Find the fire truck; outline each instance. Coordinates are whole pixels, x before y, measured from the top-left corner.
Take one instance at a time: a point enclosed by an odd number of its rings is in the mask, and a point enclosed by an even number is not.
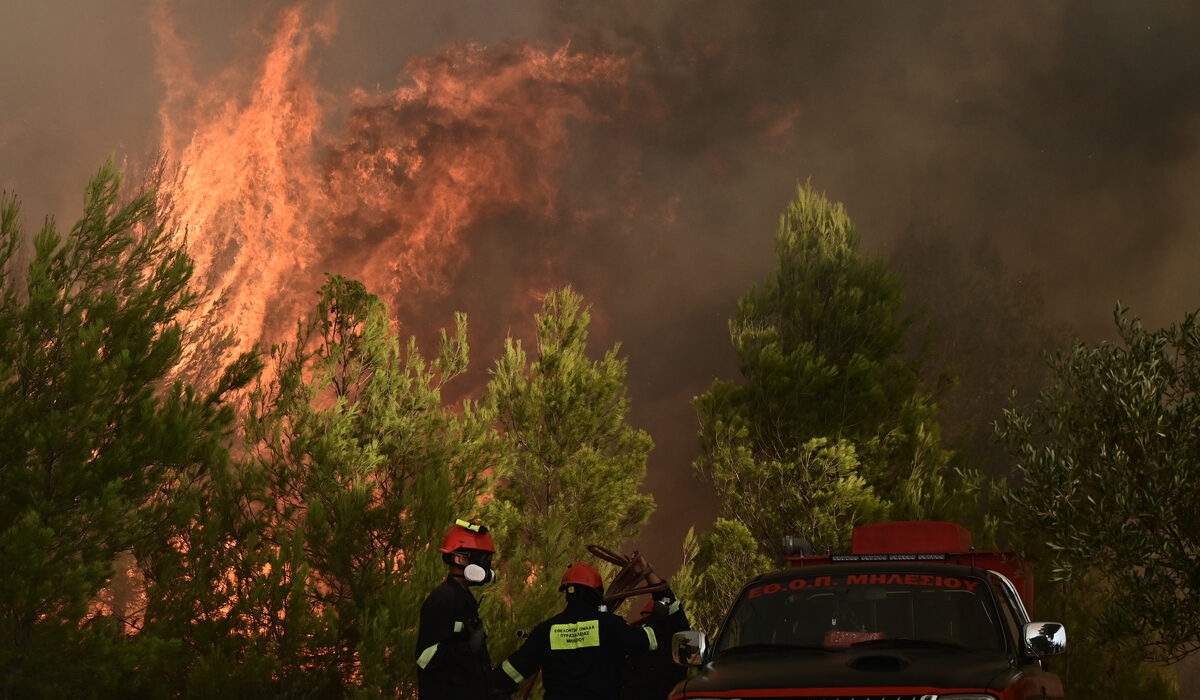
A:
[[[954,522],[909,521],[865,525],[853,530],[851,553],[817,556],[808,551],[789,554],[790,568],[761,575],[746,583],[711,643],[702,631],[676,633],[671,643],[675,662],[695,669],[673,689],[669,700],[772,698],[820,698],[824,700],[1009,700],[1064,697],[1061,679],[1049,670],[1047,658],[1066,651],[1066,632],[1062,623],[1033,621],[1033,567],[1008,551],[978,551],[972,546],[970,532]]]

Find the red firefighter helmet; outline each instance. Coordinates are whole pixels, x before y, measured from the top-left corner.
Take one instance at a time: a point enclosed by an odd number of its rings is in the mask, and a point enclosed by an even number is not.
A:
[[[598,571],[587,563],[579,561],[568,566],[561,580],[560,591],[573,584],[587,586],[596,589],[603,589],[603,581]]]
[[[495,552],[493,540],[487,527],[460,519],[447,531],[439,551],[443,554],[453,552],[459,549],[471,549]]]

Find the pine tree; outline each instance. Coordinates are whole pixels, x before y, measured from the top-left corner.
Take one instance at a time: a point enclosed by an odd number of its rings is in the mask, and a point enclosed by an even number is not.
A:
[[[684,539],[684,564],[672,580],[673,592],[686,602],[689,621],[694,629],[715,633],[729,608],[748,579],[748,573],[769,570],[776,563],[760,552],[758,543],[748,527],[739,520],[717,518],[711,530],[699,538],[691,528]]]
[[[921,516],[931,508],[930,494],[915,499],[911,492],[937,476],[949,457],[941,447],[933,397],[920,386],[920,366],[905,353],[905,340],[911,321],[901,315],[900,279],[880,260],[861,257],[857,231],[841,204],[832,203],[805,185],[781,218],[775,244],[780,266],[761,288],[752,287],[740,301],[729,327],[744,382],[715,381],[709,392],[697,400],[707,455],[713,452],[711,425],[735,421],[756,458],[788,456],[814,437],[853,444],[863,477],[882,497],[900,505],[905,515]]]
[[[183,383],[167,381],[186,341],[177,318],[196,302],[189,286],[192,263],[156,217],[154,191],[149,190],[119,204],[122,176],[109,162],[87,185],[83,218],[63,237],[49,218],[34,239],[32,260],[22,276],[12,262],[23,241],[15,196],[0,200],[0,416],[0,569],[0,693],[7,697],[117,696],[119,686],[150,648],[133,644],[129,619],[118,619],[101,599],[118,559],[147,558],[172,545],[180,512],[195,490],[227,456],[225,439],[233,417],[227,395],[247,382],[257,367],[252,355],[242,357],[206,395]]]
[[[358,282],[331,275],[310,318],[299,324],[294,344],[273,348],[271,377],[251,394],[245,422],[246,460],[236,482],[250,501],[234,518],[235,548],[197,551],[208,571],[229,565],[227,613],[221,621],[236,643],[225,646],[211,636],[188,680],[189,690],[202,695],[251,691],[273,696],[342,696],[393,697],[414,692],[416,624],[422,600],[446,573],[436,549],[447,525],[457,517],[472,517],[487,487],[492,439],[489,419],[467,401],[454,412],[442,404],[441,387],[461,373],[467,364],[466,321],[460,315],[454,337],[443,331],[440,354],[430,362],[421,357],[414,339],[401,346],[385,305]]]
[[[855,525],[891,517],[916,518],[954,517],[963,513],[976,483],[951,478],[950,453],[941,447],[935,400],[920,384],[920,365],[906,353],[905,342],[911,321],[901,315],[900,280],[880,261],[861,257],[857,232],[844,208],[802,185],[780,221],[776,236],[777,270],[761,287],[753,287],[743,296],[729,326],[743,381],[718,380],[694,402],[700,422],[701,455],[694,465],[699,474],[712,483],[718,496],[718,517],[745,523],[760,553],[780,564],[784,535],[804,535],[819,552],[845,547]],[[723,577],[723,571],[695,568],[698,590],[714,590],[702,577]],[[701,552],[718,546],[704,539],[715,535],[701,535],[698,547]],[[718,608],[733,601],[712,602]]]
[[[495,498],[488,504],[487,523],[495,529],[503,565],[502,606],[492,607],[490,630],[531,627],[562,605],[558,583],[568,564],[583,559],[605,569],[588,554],[585,546],[596,543],[614,550],[636,535],[653,510],[653,498],[639,492],[652,442],[647,433],[626,423],[630,401],[625,383],[627,362],[619,356],[619,343],[595,361],[587,357],[590,316],[579,295],[569,287],[548,294],[537,318],[537,353],[531,360],[519,340],[509,339],[488,386],[488,400],[494,405],[503,445]],[[492,646],[493,657],[501,659],[517,647],[517,638],[500,637]]]

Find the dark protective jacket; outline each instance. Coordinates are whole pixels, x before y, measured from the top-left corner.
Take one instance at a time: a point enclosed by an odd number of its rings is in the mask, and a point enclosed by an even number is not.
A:
[[[659,648],[649,653],[630,657],[627,661],[623,670],[620,696],[621,700],[665,700],[674,686],[686,676],[687,669],[675,663],[671,655],[670,635],[690,628],[690,623],[680,602],[669,588],[655,594],[656,603],[648,621],[659,632]]]
[[[419,700],[493,700],[495,692],[490,659],[482,623],[478,613],[478,603],[472,593],[452,577],[448,578],[434,589],[423,604],[420,616],[416,654]]]
[[[627,656],[644,653],[657,648],[657,634],[651,626],[633,626],[613,613],[599,611],[595,605],[569,599],[567,607],[561,612],[536,626],[523,645],[495,670],[496,684],[502,691],[512,692],[524,679],[532,677],[540,668],[546,700],[618,700],[620,696],[620,675]]]

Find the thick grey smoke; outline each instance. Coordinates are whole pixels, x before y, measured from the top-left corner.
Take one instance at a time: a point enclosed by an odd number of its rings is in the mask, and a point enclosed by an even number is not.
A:
[[[629,361],[635,419],[657,442],[647,486],[661,504],[642,548],[669,572],[678,563],[680,538],[690,524],[703,529],[712,517],[712,502],[690,474],[697,430],[689,399],[735,369],[725,326],[740,294],[772,270],[772,238],[779,213],[803,179],[847,206],[871,254],[889,254],[915,226],[936,232],[949,250],[970,249],[984,239],[1016,280],[1040,280],[1050,323],[1068,323],[1089,340],[1104,337],[1117,299],[1154,326],[1169,323],[1200,305],[1198,214],[1192,195],[1200,181],[1196,143],[1200,118],[1200,8],[1182,0],[1146,2],[793,2],[372,2],[336,2],[337,32],[314,53],[332,142],[343,137],[347,113],[342,99],[354,89],[389,91],[408,60],[459,42],[496,46],[525,43],[611,53],[631,61],[628,92],[603,105],[608,119],[577,130],[562,179],[563,205],[571,231],[509,210],[476,225],[504,235],[477,236],[447,296],[398,304],[410,325],[445,325],[452,309],[467,310],[479,335],[473,361],[489,364],[504,333],[529,326],[495,298],[537,276],[574,284],[596,308],[596,347],[620,341]],[[83,183],[110,152],[138,164],[153,158],[163,86],[156,76],[149,0],[78,3],[68,12],[37,0],[13,0],[5,9],[6,37],[0,46],[0,185],[22,196],[27,229],[48,213],[68,222],[77,214]],[[199,69],[219,72],[251,60],[273,13],[291,3],[167,3]],[[936,276],[940,260],[928,259],[922,273]],[[556,260],[551,275],[530,260]]]

